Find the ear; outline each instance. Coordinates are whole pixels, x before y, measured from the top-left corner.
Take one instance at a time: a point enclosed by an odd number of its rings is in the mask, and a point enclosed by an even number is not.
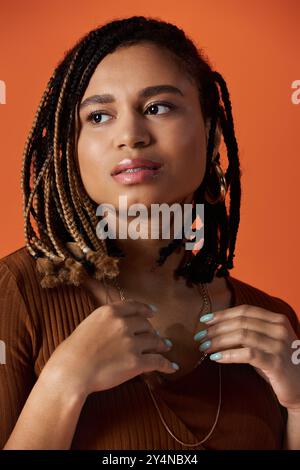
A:
[[[218,122],[216,127],[215,136],[214,148],[213,152],[212,161],[215,159],[217,154],[218,154],[221,141],[222,133],[221,127],[219,122]],[[206,142],[208,142],[209,133],[210,129],[211,121],[209,118],[206,122]]]

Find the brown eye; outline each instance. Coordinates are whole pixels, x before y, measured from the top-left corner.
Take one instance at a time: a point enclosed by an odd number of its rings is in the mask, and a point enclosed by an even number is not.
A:
[[[104,116],[109,116],[108,114],[100,112],[101,111],[96,111],[89,114],[87,119],[88,121],[94,123],[92,124],[97,124],[102,123],[107,121],[101,118]]]
[[[175,107],[174,106],[169,104],[163,103],[155,103],[148,106],[147,111],[151,110],[151,114],[155,114],[153,115],[160,114],[165,114],[165,112],[159,112],[157,111],[161,108],[168,108],[168,110],[169,110]]]

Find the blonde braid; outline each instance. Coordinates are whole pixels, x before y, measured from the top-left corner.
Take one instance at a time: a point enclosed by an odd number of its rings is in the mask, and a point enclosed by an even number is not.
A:
[[[55,235],[52,225],[52,222],[50,214],[50,202],[51,180],[51,176],[50,171],[51,170],[47,169],[45,180],[45,199],[44,203],[45,205],[44,210],[45,208],[46,223],[48,235],[57,254],[64,260],[68,255],[67,251],[62,245],[58,239]]]
[[[70,191],[73,203],[79,217],[86,232],[89,236],[94,248],[99,250],[100,245],[99,241],[91,227],[89,222],[82,209],[80,206],[80,201],[76,192],[76,185],[74,181],[75,177],[74,174],[75,170],[72,166],[72,160],[70,157],[70,149],[71,145],[68,139],[66,153],[67,169]]]
[[[31,149],[32,138],[37,126],[37,122],[49,93],[55,74],[55,71],[48,82],[46,89],[42,97],[33,121],[33,123],[25,143],[22,159],[22,166],[21,187],[23,195],[23,202],[22,200],[23,208],[23,215],[25,219],[24,228],[24,235],[25,241],[27,248],[32,256],[36,256],[36,252],[31,246],[30,240],[28,235],[29,231],[28,223],[30,226],[30,230],[33,231],[33,228],[28,220],[28,216],[26,212],[26,208],[27,204],[26,202],[27,192],[25,187],[26,183],[26,173],[28,161],[27,154],[28,156]]]
[[[76,188],[79,194],[79,198],[84,206],[95,228],[95,230],[98,223],[94,208],[88,196],[83,190],[81,187],[81,185],[79,181],[76,186]],[[100,239],[100,243],[102,247],[105,254],[108,254],[107,246],[104,239]]]
[[[74,66],[74,64],[76,57],[75,53],[75,57],[70,65],[69,69],[64,79],[58,99],[58,105],[55,114],[54,137],[54,157],[55,179],[56,186],[64,215],[67,225],[72,236],[76,241],[82,250],[86,245],[86,244],[83,238],[76,228],[76,224],[63,184],[62,179],[60,162],[61,152],[60,146],[58,142],[59,126],[59,117],[62,107],[62,103],[68,79]]]
[[[25,238],[26,242],[30,244],[31,242],[30,238],[28,235],[29,230],[30,230],[34,233],[35,233],[30,221],[30,214],[31,206],[35,193],[40,182],[44,174],[47,170],[51,157],[51,153],[45,161],[40,172],[36,180],[33,188],[29,196],[27,203],[27,205],[24,197],[24,205],[23,214],[25,222]]]
[[[96,237],[95,233],[97,218],[93,206],[86,193],[82,190],[78,175],[74,169],[74,164],[71,153],[71,140],[67,138],[66,154],[67,174],[71,199],[67,196],[62,177],[62,150],[59,137],[60,131],[60,122],[68,83],[78,55],[78,50],[70,60],[60,89],[54,116],[54,130],[52,144],[49,149],[40,171],[38,171],[37,156],[36,149],[32,154],[32,182],[30,182],[31,154],[32,148],[35,143],[33,136],[36,130],[38,119],[42,123],[44,117],[40,118],[50,94],[50,89],[55,73],[53,74],[43,95],[24,149],[22,174],[23,204],[23,210],[25,222],[25,238],[27,248],[31,255],[37,259],[36,263],[38,272],[43,275],[41,282],[42,287],[53,287],[62,283],[67,283],[79,285],[88,274],[84,264],[84,258],[95,267],[94,278],[99,279],[116,277],[119,273],[118,265],[119,259],[109,257],[105,241]],[[60,219],[63,223],[66,230],[75,241],[78,249],[72,250],[69,243],[65,246],[57,235],[53,225],[52,210],[53,203]],[[43,239],[38,239],[31,223],[31,214],[32,210],[40,232],[45,234]],[[84,236],[78,229],[75,219],[75,214],[77,215],[94,250],[87,245]],[[42,145],[47,129],[43,126],[41,139]],[[45,227],[39,217],[44,208]],[[42,180],[43,182],[43,193],[37,192]],[[84,79],[89,69],[88,66],[80,80]],[[45,201],[41,206],[39,195]],[[71,130],[72,120],[69,127]],[[41,138],[36,135],[36,139]],[[43,257],[38,254],[43,253]]]
[[[110,279],[112,279],[119,275],[119,268],[118,266],[119,260],[109,256],[108,254],[107,246],[104,239],[97,239],[100,247],[98,249],[96,253],[95,253],[88,249],[85,249],[87,259],[95,265],[97,269],[95,276],[97,279],[101,279],[105,276]],[[95,213],[94,209],[90,201],[88,196],[81,188],[81,184],[77,179],[77,184],[75,184],[76,190],[80,193],[79,200],[81,200],[91,219],[94,225],[95,229],[98,222]],[[74,171],[74,178],[76,178],[76,174]]]

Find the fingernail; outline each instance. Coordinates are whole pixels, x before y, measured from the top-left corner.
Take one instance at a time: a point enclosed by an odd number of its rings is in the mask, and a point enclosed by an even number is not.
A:
[[[218,360],[222,358],[222,353],[218,353],[220,352],[212,354],[209,356],[211,360]]]
[[[157,312],[158,309],[157,308],[154,304],[148,304],[151,309],[153,312]]]
[[[201,339],[207,334],[207,330],[203,330],[199,332],[194,335],[194,340],[196,340],[196,341]]]
[[[176,370],[180,369],[179,368],[179,365],[177,363],[173,362],[171,363],[173,368]]]
[[[172,347],[173,345],[173,344],[170,339],[165,338],[164,340],[165,344],[169,347]]]
[[[214,317],[213,313],[210,313],[206,314],[200,317],[199,321],[202,322],[207,322],[213,319],[213,315]]]
[[[204,342],[204,344],[203,342],[199,348],[199,350],[203,351],[207,349],[211,346],[211,341],[209,340],[207,341]]]
[[[156,329],[156,333],[159,337],[160,336],[160,332],[157,330]]]

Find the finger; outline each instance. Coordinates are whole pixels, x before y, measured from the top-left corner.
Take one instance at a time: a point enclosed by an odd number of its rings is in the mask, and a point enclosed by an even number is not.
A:
[[[114,308],[123,316],[129,316],[138,314],[153,317],[156,310],[156,308],[153,304],[149,304],[137,301],[132,299],[129,299],[125,301],[119,301],[114,303]]]
[[[211,360],[222,363],[247,363],[262,370],[267,372],[272,370],[276,358],[270,354],[264,351],[254,348],[250,348],[241,348],[225,350],[219,351],[209,356]]]
[[[143,354],[151,352],[165,352],[171,349],[172,346],[168,345],[166,340],[155,334],[151,333],[145,333],[138,335],[135,339],[135,343],[137,350],[139,354]]]
[[[160,332],[154,328],[150,321],[145,318],[141,317],[142,316],[134,315],[136,316],[131,316],[126,319],[128,330],[133,335],[138,335],[146,333],[151,333],[151,334],[156,336],[156,335],[160,336]],[[168,343],[171,340],[164,338],[161,339],[165,342],[167,339]]]
[[[143,316],[137,314],[135,315],[129,316],[126,318],[126,322],[128,329],[128,331],[130,331],[132,335],[136,335],[149,332],[154,333],[152,334],[157,334],[157,332],[152,325],[149,320]]]
[[[168,374],[176,372],[177,369],[178,371],[178,366],[177,364],[175,369],[174,364],[176,363],[173,363],[167,359],[167,358],[160,354],[154,354],[148,353],[142,355],[141,366],[142,364],[142,372],[147,372],[158,371],[164,373],[168,373]]]
[[[286,315],[278,313],[271,312],[261,307],[257,307],[252,305],[243,304],[241,305],[226,309],[207,314],[201,316],[199,320],[202,325],[207,324],[212,325],[225,320],[233,319],[240,316],[246,316],[250,318],[254,318],[259,319],[273,323],[288,325],[289,321],[286,316]]]
[[[217,336],[209,340],[204,340],[200,343],[199,350],[203,352],[209,353],[231,348],[236,348],[241,346],[255,348],[275,355],[280,354],[285,347],[286,346],[284,342],[280,340],[272,338],[261,333],[247,329],[240,329],[232,332]]]
[[[257,318],[239,315],[234,318],[231,318],[225,321],[220,321],[214,324],[208,324],[206,330],[201,330],[199,335],[194,337],[196,341],[212,339],[217,336],[240,330],[251,330],[265,335],[269,337],[287,342],[290,338],[289,332],[286,327],[277,323],[271,323],[265,320],[259,319]]]

